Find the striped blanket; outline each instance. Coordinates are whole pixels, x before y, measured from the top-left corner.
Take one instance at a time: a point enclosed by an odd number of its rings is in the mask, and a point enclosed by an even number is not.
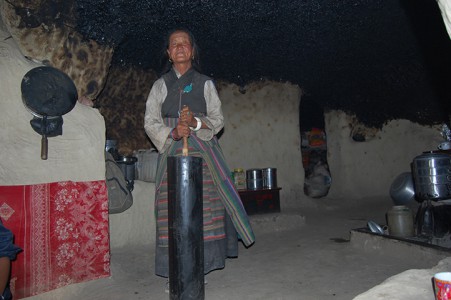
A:
[[[215,202],[210,199],[211,206],[209,210],[213,213],[210,217],[212,224],[205,224],[205,209],[204,212],[204,240],[220,238],[222,229],[214,225],[215,219],[221,219],[220,206],[224,206],[233,223],[236,230],[240,238],[246,246],[251,245],[255,240],[254,234],[239,195],[230,178],[230,171],[225,161],[223,154],[216,137],[209,141],[200,140],[194,133],[188,139],[189,155],[202,157],[204,163],[209,171],[204,176],[204,192],[205,190],[205,184],[211,184],[211,189],[206,190],[214,189],[222,205],[215,205]],[[182,150],[183,142],[182,140],[172,143],[168,150],[160,155],[156,178],[156,205],[155,209],[157,224],[157,236],[159,245],[168,243],[163,240],[167,239],[167,188],[166,184],[167,158],[170,156],[177,156],[182,155]],[[217,215],[213,214],[217,209]],[[208,181],[210,176],[211,182]]]

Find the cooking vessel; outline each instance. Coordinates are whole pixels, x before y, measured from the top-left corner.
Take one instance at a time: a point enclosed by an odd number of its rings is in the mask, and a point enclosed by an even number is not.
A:
[[[395,205],[405,205],[415,200],[415,193],[413,177],[411,172],[403,172],[397,176],[391,185],[389,192],[392,199]]]
[[[264,168],[262,169],[263,183],[263,188],[272,189],[277,188],[277,170],[276,168],[272,168],[268,167],[270,168]]]
[[[451,155],[441,153],[429,152],[425,152],[421,155],[415,157],[412,163],[412,172],[414,179],[414,187],[417,200],[442,200],[451,198]]]
[[[255,190],[262,189],[263,187],[263,173],[262,169],[250,169],[246,170],[246,175],[247,189],[250,190]]]
[[[22,100],[25,106],[35,118],[30,122],[33,129],[42,135],[41,144],[41,159],[46,160],[48,152],[48,144],[47,137],[62,134],[62,115],[71,111],[74,107],[78,98],[77,91],[75,85],[68,75],[61,71],[55,68],[47,66],[39,66],[28,71],[24,76],[21,83]]]
[[[124,175],[125,179],[127,182],[127,188],[131,191],[132,191],[134,186],[135,172],[135,163],[137,162],[137,158],[132,156],[120,156],[119,158],[115,160],[117,164],[121,170]]]

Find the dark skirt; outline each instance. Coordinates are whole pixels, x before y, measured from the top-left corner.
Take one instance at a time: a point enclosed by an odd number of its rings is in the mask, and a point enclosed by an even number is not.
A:
[[[224,268],[226,258],[231,257],[238,257],[238,250],[237,235],[233,224],[228,216],[226,218],[226,238],[218,240],[208,241],[204,241],[204,275],[214,270]],[[168,246],[160,246],[156,245],[155,262],[155,274],[164,277],[169,277],[169,263]]]
[[[224,268],[226,257],[238,257],[238,236],[233,224],[222,203],[207,163],[203,160],[202,169],[202,174],[203,184],[202,188],[203,196],[203,217],[204,239],[204,273],[206,274],[213,270]],[[155,201],[156,219],[157,223],[156,232],[155,273],[160,276],[168,277],[169,271],[168,237],[167,206],[168,199],[167,182],[167,170],[163,176]],[[194,156],[201,157],[200,153],[194,149],[190,148],[190,156]],[[181,149],[178,149],[176,155],[181,155]],[[161,161],[158,163],[167,163]]]

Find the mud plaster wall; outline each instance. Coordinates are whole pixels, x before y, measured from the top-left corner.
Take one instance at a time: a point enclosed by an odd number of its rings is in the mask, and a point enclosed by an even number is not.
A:
[[[21,82],[24,75],[31,69],[40,65],[25,58],[20,51],[15,39],[9,38],[10,35],[0,18],[0,135],[1,139],[0,150],[3,156],[0,162],[0,185],[24,185],[63,181],[84,181],[101,180],[105,178],[104,145],[104,119],[96,109],[77,103],[73,109],[64,116],[63,135],[48,138],[48,160],[42,160],[40,155],[41,145],[41,136],[32,129],[29,122],[32,118],[32,114],[26,109],[22,102],[21,91]]]
[[[355,121],[354,117],[339,111],[325,112],[325,118],[328,152],[328,161],[332,179],[332,184],[327,197],[346,200],[358,200],[366,197],[379,196],[390,198],[389,193],[390,186],[395,178],[402,172],[411,172],[410,164],[416,156],[420,155],[425,151],[437,150],[437,145],[444,139],[441,135],[441,126],[421,126],[406,120],[394,120],[385,124],[381,130],[366,128]],[[357,130],[366,137],[366,142],[357,142],[352,139],[352,134]]]
[[[299,115],[299,106],[301,99],[301,90],[297,85],[267,81],[247,85],[244,89],[245,93],[241,93],[239,86],[232,84],[219,84],[219,94],[222,101],[225,124],[224,132],[219,141],[231,169],[238,168],[246,169],[272,167],[277,168],[277,178],[278,184],[281,188],[281,208],[298,204],[303,195],[303,187],[304,173],[300,148]]]

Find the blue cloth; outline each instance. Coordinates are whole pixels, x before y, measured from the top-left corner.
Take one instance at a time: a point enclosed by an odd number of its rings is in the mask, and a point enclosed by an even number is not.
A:
[[[13,244],[13,233],[3,225],[1,221],[0,222],[0,257],[7,257],[11,260],[15,259],[18,252],[22,251],[22,249]]]

